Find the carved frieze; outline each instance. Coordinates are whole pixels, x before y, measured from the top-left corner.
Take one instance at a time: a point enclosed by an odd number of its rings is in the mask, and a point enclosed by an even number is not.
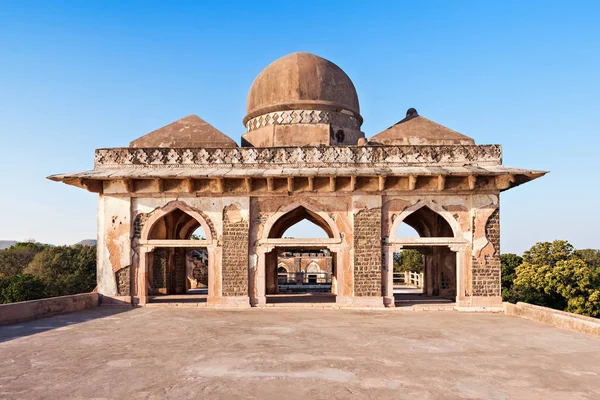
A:
[[[501,145],[465,145],[413,146],[401,146],[346,146],[334,147],[328,146],[312,147],[234,148],[206,149],[142,148],[121,148],[99,149],[95,151],[95,166],[104,168],[111,167],[143,166],[147,167],[158,166],[213,167],[217,165],[260,166],[265,167],[281,165],[315,167],[361,167],[369,165],[376,166],[402,166],[415,165],[430,166],[497,165],[501,164]]]
[[[356,130],[360,130],[360,122],[353,116],[337,112],[318,110],[287,110],[282,111],[267,113],[251,119],[247,121],[246,126],[247,133],[248,132],[270,125],[310,124],[315,124],[322,123],[351,128]]]

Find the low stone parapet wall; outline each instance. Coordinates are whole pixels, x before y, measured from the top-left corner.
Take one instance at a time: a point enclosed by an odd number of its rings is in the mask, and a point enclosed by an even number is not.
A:
[[[80,294],[20,302],[0,305],[0,325],[18,322],[81,310],[96,307],[100,304],[100,299],[101,295],[97,293],[85,293]]]
[[[545,323],[552,325],[556,327],[566,329],[600,337],[600,319],[580,315],[525,303],[519,302],[516,304],[505,302],[503,305],[505,314],[510,315]]]

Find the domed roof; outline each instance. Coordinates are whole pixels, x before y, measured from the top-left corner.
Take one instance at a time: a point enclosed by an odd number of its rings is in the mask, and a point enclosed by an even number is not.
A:
[[[321,110],[342,111],[355,116],[362,123],[360,115],[358,97],[353,83],[343,70],[333,63],[316,55],[304,52],[300,52],[287,55],[273,62],[260,73],[251,86],[247,101],[247,114],[243,121],[245,125],[249,119],[271,112],[289,110]]]
[[[372,144],[381,145],[474,145],[475,141],[471,138],[419,115],[416,109],[409,108],[404,119],[387,129],[370,138],[368,142]]]
[[[147,134],[131,142],[129,147],[138,148],[151,148],[153,147],[162,148],[230,148],[237,147],[236,142],[196,115],[190,115],[181,119]]]

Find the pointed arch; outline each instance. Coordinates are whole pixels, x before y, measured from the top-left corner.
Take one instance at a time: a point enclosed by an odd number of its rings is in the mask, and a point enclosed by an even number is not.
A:
[[[322,271],[320,267],[316,262],[312,261],[306,266],[306,272],[309,273],[321,272]]]
[[[263,230],[263,239],[274,238],[281,238],[284,233],[288,228],[305,219],[313,223],[324,230],[329,238],[341,240],[339,231],[335,223],[327,213],[318,210],[309,204],[303,201],[299,201],[290,204],[282,208],[272,215],[267,221]]]
[[[185,203],[181,201],[172,201],[161,208],[154,211],[144,225],[141,234],[141,239],[146,240],[153,239],[151,235],[155,229],[166,221],[172,214],[178,210],[183,214],[179,217],[177,221],[170,221],[178,227],[177,231],[180,233],[175,239],[185,240],[189,237],[179,237],[193,233],[200,225],[205,233],[207,241],[213,241],[213,232],[210,223],[202,214],[195,210]]]
[[[458,222],[449,212],[435,202],[428,200],[421,200],[402,211],[394,220],[389,233],[389,237],[392,241],[397,239],[396,234],[401,223],[405,222],[411,215],[425,207],[443,219],[447,223],[451,230],[451,237],[460,238],[462,237],[462,231]],[[421,236],[429,237],[433,236],[429,227],[424,224],[420,225],[417,221],[410,224]]]
[[[281,236],[281,238],[296,239],[310,239],[325,238],[329,238],[330,236],[328,232],[320,226],[305,218],[294,224],[288,227]]]
[[[288,267],[285,263],[281,262],[278,265],[278,273],[288,273]]]

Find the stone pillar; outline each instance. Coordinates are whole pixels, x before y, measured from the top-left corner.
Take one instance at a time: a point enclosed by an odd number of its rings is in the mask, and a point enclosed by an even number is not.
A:
[[[222,274],[221,265],[222,267],[221,258],[221,247],[213,245],[207,248],[208,258],[208,295],[207,302],[213,304],[221,304],[222,298]]]
[[[249,255],[248,251],[249,237],[249,203],[248,198],[223,198],[222,268],[222,303],[232,305],[249,306],[249,295],[248,277]]]
[[[382,288],[382,216],[381,209],[382,201],[381,196],[353,196],[354,222],[353,226],[354,240],[354,296],[353,303],[357,305],[383,307]]]
[[[257,254],[252,257],[256,257],[256,270],[255,277],[256,293],[256,297],[253,305],[262,305],[266,304],[266,258],[268,253],[271,249],[261,249],[263,248],[257,250]]]
[[[277,262],[277,254],[276,250],[266,254],[265,261],[265,268],[266,290],[266,294],[277,294],[278,292]]]
[[[473,239],[473,246],[470,257],[471,266],[470,273],[471,293],[466,292],[465,299],[461,303],[469,307],[501,307],[502,303],[501,292],[500,267],[500,241],[499,208],[497,204],[492,203],[487,206],[472,210],[474,214]]]
[[[148,254],[151,250],[144,247],[140,247],[139,252],[139,256],[138,277],[137,281],[138,287],[137,289],[139,305],[143,306],[143,305],[147,304],[148,298],[148,261],[149,259]]]
[[[458,305],[464,302],[466,294],[466,288],[467,266],[466,264],[467,260],[467,252],[466,250],[467,246],[454,246],[450,247],[450,251],[455,252],[456,262],[456,304]]]
[[[131,248],[132,239],[131,234],[131,199],[127,197],[116,197],[105,195],[99,195],[98,210],[97,255],[97,289],[100,294],[109,297],[120,297],[125,294],[120,293],[117,283],[117,275],[123,280],[127,280],[131,270],[132,255]]]
[[[383,300],[386,307],[395,307],[395,303],[393,291],[393,274],[394,270],[393,266],[394,248],[390,246],[384,246],[384,262],[382,275],[383,281],[383,292],[382,294],[384,298]]]

